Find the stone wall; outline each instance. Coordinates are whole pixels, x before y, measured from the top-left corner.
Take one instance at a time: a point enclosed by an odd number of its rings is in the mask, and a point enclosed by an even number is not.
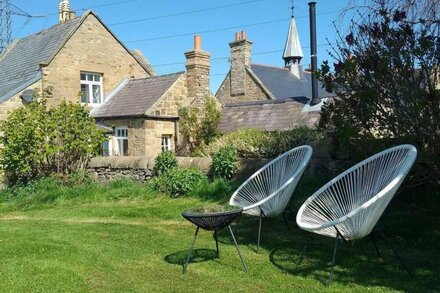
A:
[[[204,101],[206,97],[211,96],[210,85],[210,54],[206,52],[198,50],[193,50],[185,53],[186,61],[186,70],[187,80],[188,96],[194,99],[193,105],[202,109],[203,109]]]
[[[149,119],[145,121],[144,125],[146,133],[146,138],[143,143],[145,150],[145,156],[151,157],[155,157],[162,152],[162,135],[171,135],[171,150],[175,150],[175,140],[176,136],[175,131],[177,122],[172,120],[157,120]]]
[[[154,157],[161,153],[162,139],[162,135],[171,135],[172,139],[171,144],[171,148],[174,149],[175,145],[174,139],[175,135],[175,125],[176,121],[172,119],[138,118],[134,119],[114,119],[105,121],[106,124],[112,127],[127,127],[128,131],[128,156],[139,157]],[[116,142],[114,137],[110,137],[111,141],[111,146],[113,149],[112,153],[115,153]]]
[[[231,69],[230,73],[231,77],[231,85],[230,89],[231,91],[231,95],[241,95],[246,94],[245,87],[247,77],[246,74],[246,67],[250,66],[251,60],[251,52],[252,42],[245,39],[241,40],[237,40],[229,43],[231,49],[230,53],[231,59]]]
[[[187,79],[186,74],[182,74],[170,89],[149,109],[146,114],[148,115],[161,116],[178,116],[178,112],[179,106],[186,107],[192,102],[194,98],[188,97],[187,90]]]
[[[92,159],[89,165],[89,171],[96,180],[105,182],[120,177],[126,177],[135,179],[144,182],[152,178],[152,172],[154,165],[154,159],[146,157],[98,157]],[[355,163],[346,159],[334,158],[330,155],[329,151],[328,144],[322,144],[318,146],[314,146],[314,152],[311,160],[305,171],[304,175],[308,176],[317,175],[321,176],[325,174],[336,175],[349,167]],[[237,177],[242,180],[246,179],[255,172],[270,161],[270,159],[239,159],[240,170]],[[186,168],[191,167],[198,167],[205,173],[209,175],[212,159],[208,157],[177,157],[179,165]]]
[[[88,170],[94,179],[101,182],[109,181],[118,178],[130,178],[144,182],[150,179],[152,174],[152,169],[154,165],[154,160],[143,157],[97,157],[92,159],[89,165]]]
[[[48,100],[48,105],[57,105],[64,99],[76,102],[80,102],[80,71],[103,74],[104,97],[126,78],[137,78],[148,77],[149,75],[139,64],[134,58],[114,37],[99,21],[92,13],[83,21],[83,23],[49,64],[42,68],[43,74],[43,88],[53,86],[53,93],[52,98]]]
[[[130,178],[144,182],[148,181],[152,176],[152,172],[154,165],[154,159],[146,157],[97,157],[92,159],[89,165],[88,170],[94,179],[101,182],[109,181],[118,178]],[[177,157],[179,165],[186,168],[191,167],[196,167],[201,169],[204,173],[208,174],[210,171],[210,167],[212,162],[211,158],[205,157]],[[266,159],[240,159],[240,170],[238,176],[241,177],[248,177],[269,161]]]
[[[229,72],[224,81],[221,85],[216,95],[216,97],[221,104],[224,105],[234,103],[255,101],[264,100],[270,99],[262,88],[256,81],[252,75],[245,71],[245,93],[240,95],[232,95],[232,88],[231,84],[232,80],[232,76]]]

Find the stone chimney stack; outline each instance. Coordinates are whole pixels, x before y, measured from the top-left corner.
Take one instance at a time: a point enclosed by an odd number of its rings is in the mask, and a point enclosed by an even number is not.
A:
[[[186,67],[187,85],[188,97],[194,97],[194,101],[193,104],[198,104],[203,105],[205,98],[211,95],[210,86],[210,53],[202,51],[201,47],[201,37],[198,35],[194,35],[194,49],[185,53],[186,61]]]
[[[231,90],[231,96],[243,95],[245,94],[246,76],[247,78],[246,67],[250,67],[251,61],[251,52],[252,42],[246,39],[246,31],[242,31],[235,34],[235,40],[229,43],[231,50]]]
[[[60,0],[59,5],[59,22],[62,23],[71,19],[75,18],[75,12],[70,10],[70,5],[69,0]]]

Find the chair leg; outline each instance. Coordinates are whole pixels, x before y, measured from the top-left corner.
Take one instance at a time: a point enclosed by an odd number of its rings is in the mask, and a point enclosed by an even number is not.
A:
[[[217,230],[214,231],[214,236],[216,244],[217,257],[219,257],[219,248],[218,243]]]
[[[287,220],[285,213],[285,211],[283,211],[282,215],[288,231],[290,231],[290,227]]]
[[[301,253],[300,258],[297,264],[298,266],[301,265],[302,262],[304,258],[305,253],[307,249],[308,244],[314,240],[312,236],[309,234],[307,239],[304,243],[304,245]]]
[[[187,269],[187,267],[189,263],[193,249],[198,233],[199,229],[199,227],[197,227],[196,230],[191,247],[190,248],[188,256],[185,265],[184,263],[183,273],[186,273]]]
[[[228,225],[229,230],[233,241],[235,245],[237,251],[240,258],[240,259],[245,271],[248,272],[248,269],[244,261],[239,248],[237,243],[233,232],[230,226]]]
[[[234,234],[236,234],[238,229],[238,226],[240,222],[242,214],[241,213],[237,220],[235,225]]]
[[[372,233],[370,237],[370,238],[375,248],[377,256],[379,257],[377,258],[382,258],[382,255],[376,242],[376,239],[374,235]]]
[[[385,244],[391,249],[394,255],[400,263],[405,270],[406,270],[408,274],[412,277],[413,275],[409,268],[404,262],[398,253],[394,248],[387,240],[385,234],[381,231],[380,230],[380,234],[384,240]]]
[[[339,238],[339,232],[336,236],[335,245],[333,254],[333,258],[330,272],[329,276],[328,285],[330,285],[332,280],[333,268],[336,262],[336,254],[338,246]]]
[[[263,212],[260,207],[259,225],[258,235],[257,244],[257,252],[258,254],[260,244],[261,230],[262,222]]]

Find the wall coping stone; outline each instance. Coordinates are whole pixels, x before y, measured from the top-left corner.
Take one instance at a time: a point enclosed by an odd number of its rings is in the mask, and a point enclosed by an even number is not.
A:
[[[95,157],[91,159],[88,168],[94,169],[101,168],[124,169],[138,169],[151,170],[154,166],[154,159],[152,158],[140,156],[128,156],[124,157],[112,156],[107,157]],[[209,173],[212,162],[212,157],[176,157],[179,165],[186,168],[191,167],[196,167],[207,173]],[[240,169],[245,170],[249,172],[253,171],[253,172],[257,171],[256,167],[260,168],[271,160],[267,159],[253,158],[240,158],[239,161]]]

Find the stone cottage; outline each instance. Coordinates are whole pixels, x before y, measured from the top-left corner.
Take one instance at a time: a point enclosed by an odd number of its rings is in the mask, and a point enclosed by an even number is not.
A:
[[[257,128],[270,131],[287,129],[296,126],[315,126],[319,120],[321,106],[323,102],[334,95],[326,91],[320,85],[318,95],[322,102],[317,105],[311,106],[312,91],[311,86],[311,72],[303,69],[300,62],[303,56],[294,17],[292,16],[283,55],[285,67],[255,64],[251,63],[251,54],[252,42],[248,39],[245,32],[236,33],[234,42],[229,42],[231,66],[229,72],[216,93],[216,97],[223,107],[222,118],[220,125],[221,130],[227,132],[242,128]]]
[[[10,111],[31,102],[36,95],[46,97],[49,106],[54,106],[65,100],[81,103],[87,106],[100,125],[106,129],[109,135],[109,140],[103,148],[106,155],[154,156],[163,150],[174,150],[178,136],[177,113],[178,105],[202,104],[205,96],[210,95],[209,85],[210,55],[200,49],[200,38],[196,36],[196,44],[193,50],[185,53],[187,58],[186,71],[164,76],[156,76],[155,71],[140,51],[132,51],[126,48],[94,12],[88,11],[78,18],[70,9],[68,0],[59,0],[59,23],[50,28],[22,39],[15,40],[0,56],[0,119],[6,119]]]
[[[186,72],[180,72],[166,75],[126,80],[111,93],[107,96],[106,103],[91,112],[97,122],[114,126],[115,132],[107,147],[109,154],[137,156],[155,156],[165,150],[175,150],[179,140],[178,133],[178,107],[183,106],[189,106],[202,107],[206,97],[211,96],[210,87],[210,54],[201,50],[201,40],[199,35],[194,37],[194,49],[185,53],[186,59]]]

